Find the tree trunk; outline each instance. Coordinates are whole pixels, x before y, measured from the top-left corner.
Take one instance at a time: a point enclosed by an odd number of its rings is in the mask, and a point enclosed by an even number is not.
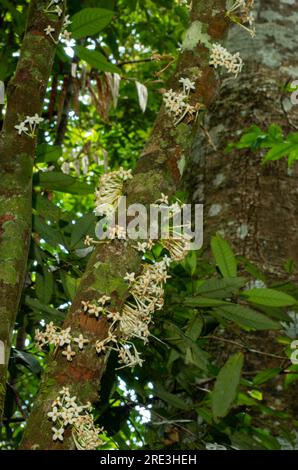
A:
[[[273,277],[284,277],[283,265],[286,260],[293,259],[298,266],[298,195],[297,186],[298,168],[297,164],[289,172],[286,161],[275,162],[262,166],[260,152],[237,150],[228,154],[224,151],[228,143],[237,141],[242,130],[256,124],[265,130],[272,122],[281,125],[286,133],[293,130],[288,122],[298,124],[298,106],[291,105],[289,93],[283,95],[282,87],[287,81],[298,79],[298,60],[297,53],[298,41],[297,12],[295,8],[297,1],[264,0],[257,3],[257,37],[251,40],[246,32],[236,25],[231,31],[227,43],[227,49],[231,51],[239,51],[245,62],[243,70],[237,79],[227,78],[223,80],[219,96],[205,118],[205,125],[216,149],[216,152],[202,133],[198,134],[192,155],[188,179],[193,195],[193,200],[204,204],[205,242],[218,230],[232,242],[238,254],[247,257]]]
[[[231,242],[237,254],[244,256],[259,267],[268,277],[268,281],[289,279],[296,282],[298,278],[297,268],[298,264],[298,164],[288,171],[286,160],[262,165],[260,151],[236,150],[228,154],[224,152],[228,143],[238,141],[242,130],[255,124],[266,130],[271,123],[279,124],[286,133],[293,131],[298,124],[298,106],[291,105],[290,94],[282,91],[283,85],[298,78],[298,56],[297,0],[261,0],[256,2],[257,36],[253,40],[241,27],[235,26],[230,32],[226,47],[231,52],[239,51],[245,62],[243,70],[237,79],[223,78],[219,96],[205,117],[204,125],[208,133],[208,138],[198,133],[187,171],[187,184],[191,189],[193,201],[204,204],[204,242],[207,247],[211,235],[218,231]],[[247,343],[260,350],[275,353],[280,349],[275,340],[276,334],[271,332],[245,333],[239,329],[237,334]],[[297,399],[292,395],[292,399],[283,392],[284,405],[297,417]],[[260,367],[260,356],[248,356],[245,367],[256,370]],[[282,267],[289,258],[295,262],[296,268],[291,277]],[[279,367],[280,361],[262,361],[262,367]],[[232,351],[225,347],[224,357]],[[271,386],[270,394],[277,394]]]
[[[56,45],[53,39],[45,33],[44,29],[49,25],[56,30],[52,34],[56,40],[59,36],[63,21],[63,16],[54,20],[49,18],[45,10],[49,2],[45,0],[31,0],[27,25],[20,56],[15,74],[8,86],[8,103],[3,127],[0,139],[0,340],[5,344],[5,364],[0,366],[0,419],[2,419],[7,371],[10,352],[12,335],[25,276],[31,233],[31,225],[32,173],[36,142],[35,138],[29,137],[23,133],[19,135],[15,127],[28,116],[40,115],[44,96],[55,53]]]
[[[96,319],[87,317],[81,310],[81,300],[93,300],[105,294],[111,297],[113,307],[120,311],[128,295],[127,286],[123,279],[126,272],[140,272],[141,258],[133,247],[133,242],[113,241],[103,246],[99,245],[93,253],[74,300],[64,326],[71,326],[73,334],[81,333],[90,341],[89,345],[74,358],[70,364],[60,353],[51,359],[28,423],[21,447],[25,449],[74,449],[74,444],[69,433],[61,444],[53,442],[50,422],[47,418],[47,413],[62,386],[68,386],[82,403],[97,401],[100,382],[108,357],[96,357],[94,346],[95,341],[106,337],[108,326],[105,318]],[[134,178],[127,188],[127,204],[138,203],[147,205],[157,200],[162,192],[171,196],[180,184],[181,175],[179,162],[184,159],[189,146],[189,141],[193,126],[183,123],[174,128],[173,120],[162,108],[158,116],[150,139],[138,163]],[[225,16],[225,0],[211,0],[204,2],[193,0],[192,7],[189,40],[185,42],[185,49],[179,60],[177,70],[170,85],[174,90],[179,88],[179,77],[196,76],[197,91],[193,94],[194,102],[199,101],[208,106],[214,97],[217,89],[217,81],[209,63],[210,49],[205,46],[206,42],[219,41],[225,36],[228,26]]]

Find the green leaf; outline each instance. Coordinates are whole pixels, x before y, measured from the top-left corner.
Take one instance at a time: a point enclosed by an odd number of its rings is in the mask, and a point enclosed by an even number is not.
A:
[[[57,161],[60,156],[62,155],[62,151],[61,147],[49,145],[45,143],[44,143],[37,146],[36,158],[36,162],[38,163],[43,162],[53,162]]]
[[[187,337],[191,338],[195,342],[199,337],[202,331],[203,327],[203,320],[200,315],[196,315],[190,320],[185,333]]]
[[[53,294],[54,286],[54,279],[53,274],[44,267],[43,268],[43,275],[39,274],[41,273],[36,273],[36,284],[35,282],[36,290],[36,295],[41,302],[45,304],[51,303],[50,302],[51,298]]]
[[[154,389],[157,396],[167,403],[174,407],[179,409],[188,410],[191,406],[185,402],[186,401],[182,399],[176,395],[166,391],[160,383],[155,383]]]
[[[281,368],[270,368],[268,369],[267,369],[258,373],[253,380],[253,386],[258,386],[264,383],[265,383],[278,375],[282,370]]]
[[[39,216],[46,220],[50,220],[55,223],[59,222],[61,215],[61,209],[46,197],[38,193],[38,194],[34,193],[36,194],[33,194],[33,206],[37,212]]]
[[[288,156],[288,165],[291,166],[294,162],[294,161],[298,160],[298,133],[290,133],[284,142],[278,143],[272,146],[271,150],[266,154],[263,160],[263,164],[269,161],[275,161],[280,159],[283,157]]]
[[[212,412],[214,419],[222,418],[227,415],[236,397],[240,381],[244,358],[242,353],[238,353],[230,357],[218,374],[212,394],[211,398]]]
[[[297,302],[295,298],[283,292],[272,289],[266,288],[255,288],[250,290],[242,292],[242,295],[249,301],[253,303],[273,307],[283,307],[295,305]]]
[[[58,245],[62,245],[65,246],[65,242],[61,233],[61,232],[55,229],[50,225],[47,224],[43,219],[36,215],[33,218],[33,231],[39,234],[41,238],[42,238],[48,243],[56,249]]]
[[[60,272],[63,288],[64,290],[69,299],[71,300],[74,298],[80,279],[76,279],[64,271],[62,269]]]
[[[79,45],[76,48],[76,53],[79,58],[100,71],[102,71],[121,74],[121,71],[116,66],[111,63],[99,52],[95,50],[91,50]]]
[[[169,343],[174,345],[178,349],[182,352],[184,360],[187,352],[187,349],[191,349],[192,357],[192,363],[201,369],[206,370],[208,366],[209,357],[206,351],[202,350],[196,343],[192,338],[192,335],[188,336],[176,325],[169,321],[165,321],[165,330],[170,335],[166,339]],[[188,351],[188,359],[190,358],[190,354]]]
[[[110,23],[112,19],[116,12],[100,8],[85,8],[76,13],[71,18],[72,23],[70,27],[70,30],[74,39],[79,39],[86,36],[90,36],[96,34],[102,30]]]
[[[237,273],[237,264],[236,259],[230,246],[228,242],[222,238],[218,233],[216,236],[213,236],[211,242],[211,249],[217,265],[220,270],[223,277],[236,277]]]
[[[60,322],[64,320],[65,316],[63,313],[49,306],[44,304],[36,299],[32,298],[28,296],[25,296],[25,305],[32,309],[34,318],[36,316],[37,320],[39,321],[42,319],[46,320],[47,322],[52,321],[56,322]]]
[[[71,248],[75,248],[78,243],[88,234],[93,230],[93,235],[94,233],[95,225],[97,220],[95,215],[91,213],[85,215],[78,220],[73,227],[71,234]]]
[[[226,304],[230,305],[230,303],[223,300],[216,299],[199,296],[195,297],[187,297],[185,300],[184,305],[191,307],[213,307]]]
[[[231,305],[219,307],[214,311],[218,316],[236,323],[243,327],[253,328],[257,330],[272,329],[280,329],[280,324],[262,314],[251,309],[243,306],[234,304],[229,304]]]
[[[13,352],[13,356],[17,361],[22,363],[28,368],[36,375],[38,375],[42,372],[42,368],[39,363],[37,359],[31,354],[25,351],[16,349],[14,347]]]
[[[197,295],[202,295],[206,297],[213,298],[225,298],[230,296],[238,292],[240,288],[244,286],[246,282],[246,278],[241,277],[229,278],[227,277],[222,279],[213,279],[207,280],[202,283],[196,288],[195,293]]]
[[[72,176],[64,174],[61,172],[40,172],[34,175],[34,183],[36,186],[40,186],[47,190],[54,191],[62,192],[72,194],[86,195],[94,192],[94,186],[80,181]]]

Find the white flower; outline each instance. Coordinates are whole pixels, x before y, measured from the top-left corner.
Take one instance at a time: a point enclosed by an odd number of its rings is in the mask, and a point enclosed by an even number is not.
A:
[[[142,242],[138,242],[137,246],[137,250],[141,252],[145,253],[147,249],[147,244],[146,242],[140,243]]]
[[[111,297],[107,296],[108,295],[104,295],[98,299],[98,302],[103,305],[104,305],[111,300]]]
[[[55,13],[57,13],[59,17],[62,15],[63,11],[57,4],[54,10]]]
[[[90,245],[94,244],[94,242],[95,240],[91,237],[88,235],[87,234],[84,240],[84,245],[87,246],[92,246]]]
[[[166,255],[165,255],[162,260],[167,268],[168,267],[169,267],[172,262],[172,259]]]
[[[63,26],[64,28],[68,28],[66,27],[69,26],[72,22],[69,18],[71,17],[68,15],[66,15],[64,19]]]
[[[161,203],[168,205],[169,203],[169,197],[163,193],[161,193],[161,197],[154,203],[158,203],[163,204]]]
[[[213,44],[210,59],[209,64],[214,66],[216,69],[219,65],[225,67],[229,73],[235,74],[235,79],[241,71],[243,66],[243,62],[239,52],[232,54],[219,44]]]
[[[178,82],[182,84],[184,93],[186,92],[190,92],[191,90],[195,90],[195,82],[191,81],[188,77],[185,78],[181,77]]]
[[[49,416],[53,422],[57,422],[56,421],[59,416],[59,414],[57,406],[55,406],[51,409],[53,410],[47,414],[48,418]]]
[[[83,311],[86,312],[88,311],[90,304],[90,302],[88,301],[82,301],[81,303],[83,307]]]
[[[61,347],[65,345],[66,344],[70,344],[71,342],[71,337],[70,332],[71,328],[69,327],[66,329],[61,331],[59,335],[59,346]]]
[[[52,33],[56,31],[55,30],[52,26],[48,25],[44,30],[46,34],[47,35],[52,37]]]
[[[62,442],[63,440],[64,428],[57,429],[54,427],[52,427],[53,435],[53,440],[56,441],[57,439],[61,441]]]
[[[62,36],[65,40],[70,41],[71,39],[72,33],[66,30],[62,33]]]
[[[127,282],[132,283],[135,279],[135,274],[134,272],[130,273],[127,272],[124,278],[124,280],[129,281]]]
[[[67,350],[62,351],[62,355],[66,356],[66,359],[71,362],[72,361],[72,357],[76,355],[76,354],[72,349],[70,345],[68,345],[66,349]]]
[[[18,130],[18,134],[21,135],[23,131],[25,134],[28,130],[28,127],[27,129],[25,122],[22,122],[18,125],[13,126]]]
[[[74,343],[75,341],[78,345],[79,349],[81,349],[81,351],[84,347],[84,345],[89,343],[89,340],[84,338],[82,334],[80,334],[79,337],[75,338],[74,339]]]
[[[71,396],[67,396],[65,397],[66,407],[74,407],[78,406],[76,405],[76,401],[77,397],[76,396],[70,397]]]

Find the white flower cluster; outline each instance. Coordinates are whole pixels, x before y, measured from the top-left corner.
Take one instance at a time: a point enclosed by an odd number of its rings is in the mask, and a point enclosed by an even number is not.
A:
[[[180,92],[176,92],[171,89],[167,91],[163,94],[163,100],[168,114],[173,115],[175,119],[175,126],[179,124],[187,115],[189,121],[193,120],[202,106],[199,102],[194,106],[189,103],[190,92],[195,89],[195,83],[188,78],[182,78],[178,82],[182,84],[183,90]]]
[[[33,116],[26,116],[26,118],[19,124],[14,126],[20,136],[23,133],[32,138],[36,137],[35,136],[36,126],[40,123],[44,121],[44,119],[38,116],[40,115],[36,114]]]
[[[213,44],[210,59],[209,64],[214,66],[216,69],[219,65],[225,67],[229,73],[235,74],[235,79],[241,71],[243,66],[243,61],[241,57],[239,52],[234,54],[232,54],[219,44]]]
[[[106,305],[110,300],[110,296],[103,295],[97,302],[98,306],[92,302],[86,301],[82,301],[83,311],[89,313],[87,314],[93,315],[97,318],[98,318],[100,314],[107,314]]]
[[[99,188],[96,192],[95,214],[99,216],[105,215],[107,217],[113,215],[116,209],[118,202],[119,198],[122,194],[124,182],[132,178],[132,170],[125,170],[121,167],[118,171],[115,171],[102,175],[99,182]]]
[[[79,350],[83,349],[85,345],[89,343],[89,340],[85,339],[81,333],[78,337],[73,337],[71,334],[71,328],[62,329],[54,325],[51,321],[46,327],[45,331],[43,333],[38,329],[35,330],[35,338],[37,345],[40,350],[47,345],[53,345],[60,348],[67,347],[62,352],[66,359],[71,362],[76,353],[72,348],[72,343],[75,343]]]
[[[150,265],[148,264],[144,265],[141,275],[136,277],[134,273],[127,273],[124,279],[129,282],[130,287],[129,291],[131,299],[126,302],[120,312],[115,312],[105,309],[105,313],[110,322],[109,332],[106,339],[96,341],[96,350],[98,354],[110,350],[114,350],[118,352],[119,363],[126,367],[133,367],[137,365],[142,366],[143,361],[131,340],[137,337],[147,344],[149,335],[149,325],[152,320],[152,315],[155,310],[159,310],[163,307],[164,299],[164,291],[163,286],[169,277],[167,273],[168,259]],[[86,311],[86,303],[82,303],[84,311]],[[91,313],[93,313],[93,306],[91,306]],[[90,312],[88,307],[88,314]]]
[[[47,415],[55,425],[52,428],[53,436],[53,440],[63,442],[65,429],[69,426],[71,426],[73,439],[78,450],[95,450],[104,443],[99,437],[99,434],[103,432],[103,429],[95,426],[92,415],[90,414],[91,408],[91,404],[83,405],[78,405],[76,396],[71,396],[70,391],[68,387],[63,387],[55,401],[52,404],[52,410]]]
[[[105,315],[110,322],[108,334],[105,338],[96,342],[95,346],[98,354],[112,350],[117,351],[119,360],[123,367],[141,365],[143,361],[131,340],[136,337],[146,344],[150,335],[149,326],[152,321],[152,316],[154,312],[163,308],[164,302],[164,285],[169,277],[167,270],[173,260],[181,260],[187,255],[190,238],[187,234],[181,235],[181,231],[176,233],[177,227],[181,230],[182,226],[176,227],[172,223],[168,239],[157,241],[169,252],[170,256],[165,256],[161,261],[151,264],[147,263],[143,265],[141,274],[137,277],[134,272],[125,274],[124,280],[129,283],[129,297],[120,312],[111,310],[108,305],[111,297],[104,295],[96,302],[82,301],[82,307],[85,312],[96,317]],[[181,209],[179,201],[168,206],[168,196],[161,193],[161,197],[155,202],[167,206],[170,219]],[[144,253],[152,248],[155,243],[152,239],[146,242],[138,242],[137,250]],[[88,237],[88,243],[94,240]]]
[[[254,17],[251,11],[254,6],[254,0],[236,0],[234,4],[229,8],[227,12],[227,16],[233,21],[238,24],[246,30],[247,30],[253,39],[256,35],[256,30],[254,26]],[[245,26],[247,23],[250,27]],[[239,14],[239,17],[234,15]]]

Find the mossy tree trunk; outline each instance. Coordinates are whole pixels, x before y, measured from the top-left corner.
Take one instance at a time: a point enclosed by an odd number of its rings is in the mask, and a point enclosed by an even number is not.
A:
[[[81,301],[94,300],[105,294],[111,297],[113,307],[120,311],[128,295],[127,286],[123,279],[126,272],[141,272],[141,258],[132,241],[116,241],[97,247],[92,255],[65,322],[64,327],[71,326],[73,333],[82,333],[90,342],[85,349],[76,355],[72,362],[67,362],[60,352],[50,359],[25,432],[21,448],[26,449],[73,449],[74,445],[69,429],[65,434],[63,443],[56,443],[52,441],[51,423],[46,417],[51,408],[51,404],[63,386],[68,386],[82,403],[97,401],[101,378],[107,363],[108,356],[96,356],[94,345],[96,340],[102,339],[107,335],[108,325],[105,318],[96,319],[88,317],[82,312]],[[160,197],[161,192],[172,196],[181,182],[180,162],[186,158],[193,129],[192,125],[183,123],[174,128],[173,119],[168,116],[162,108],[157,118],[151,137],[140,158],[133,179],[126,188],[128,204],[141,203],[145,205],[152,203]],[[192,5],[191,19],[184,43],[184,51],[179,58],[177,69],[168,88],[179,89],[179,77],[192,77],[196,82],[196,91],[193,95],[193,102],[201,101],[208,108],[217,91],[218,81],[209,65],[210,43],[220,41],[225,37],[228,27],[225,15],[226,0],[209,0],[204,2],[193,0]]]
[[[36,138],[29,137],[23,133],[19,135],[15,127],[28,116],[41,115],[43,100],[55,53],[56,45],[52,38],[45,34],[44,29],[49,25],[56,30],[52,33],[55,40],[59,36],[63,21],[63,16],[50,15],[44,11],[49,2],[45,0],[31,0],[27,24],[16,72],[9,84],[7,92],[7,107],[3,127],[0,138],[0,340],[5,344],[5,364],[0,366],[0,419],[2,419],[7,371],[10,352],[12,335],[24,281],[31,234],[32,201],[32,174],[36,143]]]

